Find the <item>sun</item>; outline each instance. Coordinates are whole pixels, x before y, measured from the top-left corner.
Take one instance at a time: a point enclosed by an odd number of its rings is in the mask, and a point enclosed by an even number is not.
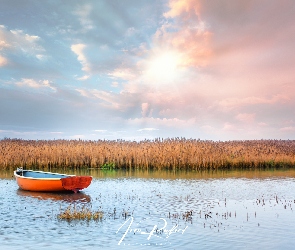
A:
[[[147,66],[146,74],[149,79],[158,83],[168,83],[173,81],[177,78],[179,74],[180,56],[178,53],[172,52],[163,52],[158,55],[156,55],[149,60]]]

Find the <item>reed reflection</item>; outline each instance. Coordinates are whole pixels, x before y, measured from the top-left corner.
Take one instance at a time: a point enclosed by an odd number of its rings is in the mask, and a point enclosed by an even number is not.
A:
[[[109,179],[126,178],[140,178],[147,179],[151,178],[156,179],[165,179],[169,180],[178,179],[213,179],[236,178],[261,179],[275,177],[281,178],[288,177],[295,177],[295,168],[270,168],[268,169],[245,169],[241,170],[237,169],[227,170],[223,170],[219,169],[215,170],[190,171],[182,170],[156,170],[138,169],[126,170],[118,169],[114,170],[92,169],[79,169],[69,170],[65,171],[66,174],[85,175],[90,175],[94,178],[98,179],[111,178]]]
[[[48,199],[56,201],[63,201],[69,203],[90,203],[91,201],[91,196],[82,192],[75,193],[71,192],[60,192],[56,193],[52,192],[38,192],[26,191],[19,189],[18,189],[16,193],[20,196],[27,197],[35,198],[41,200],[48,200]]]

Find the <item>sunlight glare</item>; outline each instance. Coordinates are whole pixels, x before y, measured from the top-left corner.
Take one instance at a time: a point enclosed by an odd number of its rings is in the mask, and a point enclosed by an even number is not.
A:
[[[148,64],[148,67],[147,74],[150,79],[154,81],[161,82],[161,83],[170,82],[176,79],[178,75],[178,70],[177,68],[180,62],[180,57],[177,53],[169,52],[165,52],[160,55],[153,58],[151,60]]]

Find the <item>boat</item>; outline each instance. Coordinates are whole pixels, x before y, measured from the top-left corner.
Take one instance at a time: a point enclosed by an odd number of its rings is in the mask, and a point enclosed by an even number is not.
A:
[[[24,170],[20,168],[13,172],[16,179],[18,185],[20,189],[28,191],[54,192],[71,191],[76,193],[81,190],[88,187],[91,183],[92,179],[92,176],[83,176],[69,175],[49,172],[28,170]]]

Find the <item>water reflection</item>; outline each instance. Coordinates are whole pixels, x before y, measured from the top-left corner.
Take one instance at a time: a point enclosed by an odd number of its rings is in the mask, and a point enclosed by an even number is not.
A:
[[[13,171],[15,170],[0,170],[0,179],[12,179],[14,178]]]
[[[86,194],[82,192],[75,193],[71,192],[60,192],[56,193],[50,192],[38,192],[26,191],[19,189],[18,189],[16,193],[20,196],[27,197],[35,198],[41,200],[47,200],[62,201],[70,203],[90,203],[91,201],[91,196]]]
[[[252,169],[244,170],[246,169],[238,170],[208,170],[196,171],[174,170],[153,170],[143,169],[121,170],[108,170],[89,168],[83,169],[63,169],[63,172],[67,174],[84,175],[90,175],[96,178],[102,179],[105,178],[131,178],[129,177],[138,178],[148,178],[172,180],[179,179],[209,179],[232,178],[247,178],[251,179],[256,178],[262,179],[266,178],[275,177],[281,178],[288,177],[295,177],[295,169],[291,168],[269,169]]]
[[[91,176],[94,178],[102,179],[107,178],[115,179],[118,178],[148,178],[172,180],[177,179],[209,179],[232,178],[246,178],[250,179],[257,178],[261,179],[277,177],[278,178],[292,177],[295,178],[295,168],[263,169],[252,169],[244,170],[246,169],[226,170],[208,170],[196,171],[174,170],[158,170],[138,169],[124,170],[120,169],[114,170],[110,170],[91,168],[79,168],[75,169],[65,168],[51,168],[49,169],[39,169],[42,171],[46,171],[65,174],[70,174],[83,176]],[[13,179],[13,169],[8,170],[0,170],[0,179]]]

